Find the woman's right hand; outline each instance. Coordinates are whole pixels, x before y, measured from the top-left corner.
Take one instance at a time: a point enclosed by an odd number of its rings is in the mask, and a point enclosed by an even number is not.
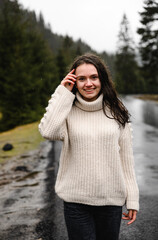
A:
[[[68,73],[65,78],[61,81],[61,85],[65,86],[69,91],[73,91],[72,90],[76,81],[76,76],[77,75],[73,74],[75,70],[74,68],[73,70]]]

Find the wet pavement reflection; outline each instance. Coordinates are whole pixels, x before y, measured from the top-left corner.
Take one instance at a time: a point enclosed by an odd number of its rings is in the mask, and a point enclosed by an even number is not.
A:
[[[133,129],[133,145],[135,161],[135,166],[138,184],[140,189],[140,193],[150,195],[154,195],[158,194],[158,104],[154,102],[150,101],[145,101],[135,98],[131,96],[127,96],[123,98],[124,105],[128,108],[131,115],[131,121]]]

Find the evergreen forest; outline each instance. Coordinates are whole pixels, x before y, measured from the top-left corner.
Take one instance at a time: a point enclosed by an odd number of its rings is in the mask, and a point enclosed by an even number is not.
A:
[[[120,94],[158,93],[158,28],[156,28],[158,20],[158,4],[156,0],[144,0],[144,9],[140,14],[140,28],[136,31],[140,36],[140,42],[137,48],[130,34],[130,24],[126,15],[123,16],[118,34],[117,50],[115,54],[110,54],[106,52],[98,53],[87,44],[80,39],[74,41],[72,37],[67,35],[63,36],[52,32],[50,25],[45,23],[42,13],[38,16],[32,11],[27,10],[16,0],[0,0],[0,115],[0,131],[5,131],[19,125],[30,123],[39,120],[43,114],[47,105],[48,100],[55,89],[68,71],[70,65],[75,57],[87,52],[91,52],[101,56],[110,69],[115,86]]]

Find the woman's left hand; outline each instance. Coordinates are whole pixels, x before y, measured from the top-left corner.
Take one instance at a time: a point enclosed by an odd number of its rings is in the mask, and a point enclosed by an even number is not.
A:
[[[129,225],[133,223],[136,219],[136,217],[137,211],[135,210],[129,210],[128,213],[123,212],[125,213],[123,213],[124,217],[122,217],[122,219],[127,220],[132,220],[127,223]]]

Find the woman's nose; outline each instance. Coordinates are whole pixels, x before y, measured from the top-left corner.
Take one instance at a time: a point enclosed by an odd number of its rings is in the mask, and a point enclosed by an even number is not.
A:
[[[91,80],[88,78],[86,82],[86,86],[91,86],[92,84]]]

